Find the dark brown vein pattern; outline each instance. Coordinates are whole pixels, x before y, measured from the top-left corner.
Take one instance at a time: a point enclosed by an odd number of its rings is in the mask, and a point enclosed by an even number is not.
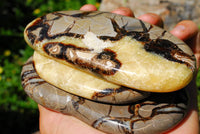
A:
[[[30,26],[28,26],[25,32],[27,34],[28,38],[33,46],[36,46],[38,42],[40,42],[45,39],[53,39],[64,36],[72,37],[77,38],[84,38],[84,36],[88,31],[92,32],[97,35],[98,38],[102,40],[118,41],[124,37],[128,36],[141,42],[144,43],[144,49],[149,52],[155,53],[171,61],[174,61],[183,64],[185,64],[193,70],[195,68],[193,64],[194,60],[194,55],[189,54],[184,50],[181,49],[184,43],[178,40],[173,37],[168,37],[170,36],[167,32],[156,27],[152,25],[147,24],[139,20],[128,17],[118,15],[114,15],[110,13],[104,12],[97,12],[69,11],[65,12],[57,12],[50,14],[44,16],[35,20]],[[59,24],[60,29],[55,30],[54,28],[58,26]],[[59,55],[62,56],[62,53]],[[183,57],[185,58],[178,58]]]
[[[46,56],[68,66],[84,71],[113,83],[134,89],[151,92],[169,92],[176,91],[186,86],[192,79],[195,68],[195,60],[194,55],[189,47],[184,42],[173,36],[168,32],[163,29],[134,18],[113,14],[112,13],[95,11],[96,12],[74,11],[60,11],[45,15],[36,19],[27,26],[24,32],[25,39],[29,45],[42,55]]]
[[[23,67],[21,76],[23,86],[26,93],[34,100],[38,103],[48,108],[61,112],[65,114],[70,114],[74,116],[88,124],[100,130],[108,133],[119,134],[158,134],[167,130],[171,128],[181,121],[184,117],[187,111],[188,99],[185,89],[171,93],[158,94],[156,93],[151,94],[151,96],[145,99],[125,105],[113,105],[93,102],[83,98],[75,96],[57,88],[53,85],[49,84],[40,78],[35,71],[33,62],[31,57]]]

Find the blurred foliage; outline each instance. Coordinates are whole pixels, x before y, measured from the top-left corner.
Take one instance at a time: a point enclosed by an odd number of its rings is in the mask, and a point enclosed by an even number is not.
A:
[[[1,43],[0,52],[0,111],[11,111],[23,113],[27,110],[34,114],[37,110],[37,104],[25,94],[21,85],[20,75],[22,66],[29,57],[33,54],[33,50],[26,44],[23,38],[23,31],[26,25],[35,18],[50,12],[61,10],[78,10],[82,5],[87,4],[93,4],[99,7],[99,1],[95,0],[8,0],[0,0],[0,15],[2,20],[4,20],[0,22],[0,38],[1,36],[0,45]]]
[[[0,88],[1,86],[0,93],[0,108],[5,110],[6,111],[18,111],[23,113],[25,109],[29,109],[32,110],[37,109],[37,105],[26,95],[22,88],[20,80],[21,67],[26,59],[30,56],[31,56],[33,51],[31,48],[27,47],[26,49],[19,49],[19,53],[15,53],[13,52],[9,49],[4,50],[2,55],[0,55],[1,66],[0,67]]]
[[[199,90],[200,90],[200,68],[197,75],[197,78],[196,83]]]
[[[64,10],[77,10],[83,5],[87,3],[88,4],[93,4],[97,6],[98,9],[99,4],[99,0],[8,0],[10,1],[5,0],[1,0],[0,3],[0,16],[2,17],[3,21],[1,21],[0,26],[0,35],[5,35],[12,36],[10,35],[19,36],[23,36],[23,30],[26,24],[27,24],[36,17],[38,17],[47,13],[55,11]]]

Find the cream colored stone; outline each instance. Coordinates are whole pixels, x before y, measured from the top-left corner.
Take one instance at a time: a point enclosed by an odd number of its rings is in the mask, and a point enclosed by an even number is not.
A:
[[[190,48],[185,43],[164,30],[155,26],[145,23],[133,18],[108,13],[96,12],[92,12],[87,15],[83,13],[83,17],[73,17],[74,13],[79,15],[84,11],[63,11],[62,14],[66,14],[58,19],[44,20],[40,23],[50,24],[47,30],[45,26],[43,28],[44,36],[39,34],[41,24],[34,30],[26,30],[33,25],[35,28],[37,25],[37,19],[29,24],[25,30],[25,38],[28,44],[41,54],[68,66],[77,68],[91,74],[97,73],[94,77],[99,76],[111,82],[131,88],[151,92],[169,92],[178,90],[186,86],[191,81],[195,67],[195,63],[194,56]],[[170,51],[165,53],[169,55],[173,55],[174,61],[171,61],[158,54],[151,52],[147,52],[144,48],[144,44],[147,43],[157,41],[155,40],[167,41],[171,42],[174,46],[171,46]],[[109,61],[98,60],[98,55],[102,52],[106,52],[107,50],[111,51],[116,55],[115,59],[121,63],[119,68],[114,68],[116,67],[113,59],[109,59]],[[54,51],[63,50],[58,55],[50,54],[44,51],[49,44],[57,44],[59,48]],[[61,23],[68,23],[68,27],[61,26],[64,30],[64,33],[59,33],[60,29],[59,27],[57,32],[54,27],[54,33],[48,34],[44,32],[45,30],[50,31],[52,26],[60,26],[54,24]],[[102,72],[109,70],[117,70],[112,74],[103,74]],[[70,50],[67,49],[67,46],[74,47]],[[70,56],[66,58],[66,52]],[[34,42],[30,41],[35,37]],[[53,14],[51,18],[55,17]],[[98,69],[102,71],[98,72]],[[66,60],[72,58],[68,61]],[[51,38],[52,36],[56,37]],[[141,39],[141,41],[137,41]],[[155,48],[156,44],[154,44]],[[105,56],[109,56],[109,54]],[[179,60],[179,62],[175,61]],[[179,63],[183,62],[183,64]]]
[[[40,76],[42,78],[48,82],[60,88],[77,95],[82,96],[86,98],[92,98],[92,96],[94,93],[95,92],[99,92],[107,88],[117,88],[121,87],[112,83],[106,82],[106,81],[88,74],[82,71],[78,70],[74,68],[69,67],[56,61],[41,55],[36,52],[34,52],[34,61],[37,72]]]
[[[33,58],[35,66],[35,68],[40,77],[46,81],[59,88],[68,92],[79,96],[97,101],[119,104],[117,103],[124,103],[136,101],[144,98],[149,95],[147,94],[149,93],[144,93],[133,90],[123,87],[126,91],[119,92],[116,90],[122,88],[120,85],[117,85],[113,83],[111,83],[100,78],[74,68],[67,66],[49,58],[42,55],[41,55],[35,51],[34,54]],[[95,96],[95,95],[102,92],[104,89],[105,96],[103,96],[103,93],[101,97]],[[109,94],[109,91],[106,91],[106,89],[113,89],[114,92]]]
[[[115,75],[107,76],[103,76],[108,80],[126,86],[131,87],[145,91],[158,92],[169,92],[177,90],[182,88],[190,82],[193,75],[193,74],[192,70],[188,68],[185,64],[181,64],[177,62],[173,62],[166,59],[156,54],[150,53],[144,50],[143,45],[143,44],[137,41],[127,37],[128,38],[124,38],[118,42],[117,43],[112,49],[113,51],[117,52],[117,57],[116,57],[120,62],[121,60],[122,65],[121,67]]]

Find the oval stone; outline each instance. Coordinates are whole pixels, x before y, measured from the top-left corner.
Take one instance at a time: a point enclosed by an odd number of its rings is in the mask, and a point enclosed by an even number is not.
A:
[[[28,44],[38,52],[63,64],[83,70],[117,84],[131,88],[152,92],[170,92],[178,90],[186,86],[191,81],[195,67],[195,58],[190,48],[185,43],[159,27],[154,26],[137,19],[110,13],[97,11],[93,12],[83,11],[61,11],[48,14],[36,19],[27,26],[24,32],[25,38]]]
[[[35,51],[33,57],[34,65],[35,69],[41,78],[55,86],[58,87],[63,90],[76,95],[89,99],[96,101],[107,103],[116,104],[121,104],[128,103],[140,100],[145,98],[151,93],[136,90],[114,84],[94,76],[87,73],[71,67],[67,66],[49,58],[41,55]]]
[[[125,134],[129,133],[140,134],[159,134],[164,132],[172,128],[182,120],[187,113],[188,97],[185,89],[170,93],[153,93],[148,97],[144,99],[130,104],[122,105],[114,105],[98,103],[85,99],[81,97],[75,96],[60,89],[46,82],[45,80],[41,79],[34,68],[34,64],[31,57],[23,67],[21,75],[22,77],[22,84],[25,91],[31,98],[41,105],[59,112],[72,115],[95,128],[107,133],[114,134]]]

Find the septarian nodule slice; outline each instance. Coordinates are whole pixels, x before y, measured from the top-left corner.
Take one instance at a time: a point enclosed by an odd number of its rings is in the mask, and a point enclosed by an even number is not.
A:
[[[148,24],[134,18],[103,12],[64,11],[48,14],[35,20],[28,25],[25,30],[25,38],[28,44],[41,54],[48,56],[66,65],[72,66],[89,72],[98,74],[97,76],[107,79],[107,80],[120,85],[145,91],[158,92],[171,92],[180,89],[188,84],[191,80],[193,76],[193,72],[195,69],[195,61],[194,56],[190,48],[185,43],[164,30],[153,25]]]
[[[44,80],[40,78],[34,68],[32,59],[31,57],[23,67],[21,75],[22,83],[24,89],[29,96],[39,104],[44,106],[50,109],[69,115],[69,114],[77,118],[91,126],[104,132],[111,134],[132,134],[130,133],[139,134],[160,134],[172,128],[180,122],[185,116],[187,112],[188,102],[187,89],[182,90],[170,93],[153,93],[148,97],[139,101],[124,105],[114,105],[98,103],[84,98],[73,95],[58,88],[48,83]]]
[[[149,93],[135,90],[117,85],[104,80],[77,69],[67,66],[56,61],[43,56],[36,52],[34,52],[34,56],[33,57],[35,68],[40,77],[44,79],[46,81],[59,88],[76,95],[89,99],[97,101],[109,103],[114,104],[121,104],[128,103],[143,99],[147,97]]]

